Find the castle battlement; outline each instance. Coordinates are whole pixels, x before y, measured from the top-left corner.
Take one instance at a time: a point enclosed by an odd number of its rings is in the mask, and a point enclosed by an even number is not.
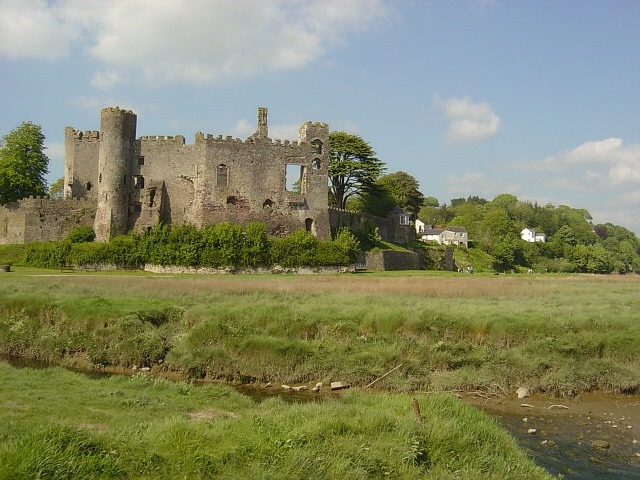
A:
[[[205,134],[202,132],[196,132],[194,139],[195,144],[205,143],[208,144],[229,143],[238,144],[256,144],[256,137],[250,137],[244,140],[230,135],[219,135],[215,136],[211,134]],[[283,140],[279,139],[265,139],[270,141],[272,146],[289,147],[300,147],[305,142],[297,141],[299,140],[292,141],[287,139]],[[146,136],[141,138],[146,139]]]
[[[71,137],[74,141],[80,141],[91,142],[100,140],[100,135],[99,131],[95,130],[88,130],[84,131],[80,130],[75,130],[73,127],[69,126],[65,128],[66,135]]]
[[[121,109],[120,107],[116,106],[114,107],[106,107],[102,109],[102,112],[107,112],[118,113],[127,115],[131,115],[135,116],[135,113],[128,109]]]
[[[171,142],[183,145],[185,144],[185,137],[181,135],[170,136],[160,135],[149,135],[147,136],[142,136],[138,139],[142,142],[153,141],[158,141]]]

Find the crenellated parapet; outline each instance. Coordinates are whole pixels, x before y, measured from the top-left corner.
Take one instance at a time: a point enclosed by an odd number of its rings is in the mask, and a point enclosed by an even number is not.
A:
[[[138,139],[141,142],[160,142],[176,144],[181,145],[185,145],[185,137],[181,135],[170,136],[158,135],[150,135],[146,136],[142,136]]]
[[[227,143],[236,145],[239,144],[252,145],[256,144],[257,137],[250,137],[244,140],[230,135],[222,136],[224,135],[219,135],[215,136],[211,134],[205,134],[201,132],[196,132],[194,141],[196,145],[200,145],[204,144],[211,145],[218,145]],[[265,140],[269,141],[272,146],[281,147],[297,147],[302,143],[298,140],[293,141],[286,139],[267,139]]]
[[[100,140],[100,135],[99,131],[95,130],[88,130],[84,131],[80,130],[76,130],[70,126],[65,128],[65,132],[68,137],[74,141],[78,142],[83,141],[95,142]]]

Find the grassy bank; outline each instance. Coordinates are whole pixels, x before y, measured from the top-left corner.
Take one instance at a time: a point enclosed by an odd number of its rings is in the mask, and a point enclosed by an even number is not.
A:
[[[456,478],[535,479],[550,478],[518,449],[514,441],[484,414],[449,395],[420,396],[423,423],[416,422],[410,396],[399,394],[370,394],[348,390],[338,398],[329,398],[322,403],[286,404],[277,397],[258,404],[226,387],[213,384],[198,386],[150,378],[142,374],[131,377],[118,376],[96,379],[61,369],[17,369],[0,360],[0,423],[0,479],[31,478],[154,478],[351,478]]]
[[[640,276],[470,275],[425,272],[374,274],[298,276],[160,276],[141,273],[57,275],[53,271],[17,269],[0,277],[0,350],[68,365],[88,360],[95,366],[150,367],[155,371],[178,372],[185,377],[243,381],[295,383],[338,380],[363,387],[401,363],[403,367],[378,382],[375,386],[394,391],[477,389],[509,392],[520,386],[561,395],[596,389],[632,393],[640,389]]]

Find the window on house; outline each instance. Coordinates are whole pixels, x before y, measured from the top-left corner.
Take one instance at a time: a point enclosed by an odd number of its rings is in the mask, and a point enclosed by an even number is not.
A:
[[[314,159],[312,162],[312,168],[315,170],[317,170],[321,168],[321,163],[320,159]]]
[[[401,225],[410,225],[410,216],[408,215],[400,215],[399,219]]]

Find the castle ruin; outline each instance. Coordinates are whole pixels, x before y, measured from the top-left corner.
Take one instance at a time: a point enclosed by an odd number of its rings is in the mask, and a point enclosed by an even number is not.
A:
[[[65,159],[64,200],[30,198],[0,209],[0,244],[63,239],[76,225],[91,225],[96,233],[96,240],[104,242],[113,236],[133,231],[141,233],[159,223],[171,225],[193,224],[199,227],[207,223],[227,222],[244,225],[253,221],[264,222],[271,236],[284,236],[302,227],[321,239],[330,237],[328,197],[328,124],[307,122],[300,127],[298,141],[271,140],[268,135],[267,108],[259,108],[257,131],[246,140],[196,133],[194,144],[186,144],[183,136],[144,136],[136,139],[137,116],[132,112],[114,106],[101,110],[100,131],[80,131],[70,127],[65,128]]]

